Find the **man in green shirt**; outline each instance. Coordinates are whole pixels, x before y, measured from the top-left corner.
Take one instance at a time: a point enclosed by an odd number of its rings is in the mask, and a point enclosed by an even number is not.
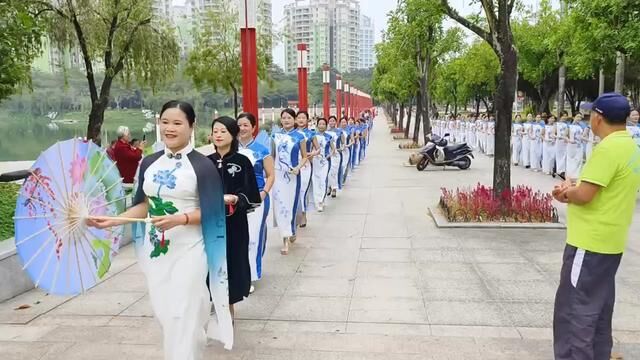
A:
[[[636,195],[640,185],[640,149],[625,128],[630,111],[629,101],[618,93],[608,93],[600,96],[592,105],[591,124],[594,134],[602,139],[585,164],[579,179],[568,179],[561,185],[554,187],[553,194],[556,200],[568,204],[567,223],[567,243],[564,253],[560,281],[555,300],[554,317],[554,351],[556,360],[610,360],[612,347],[612,318],[615,299],[615,276],[625,247],[636,202]]]

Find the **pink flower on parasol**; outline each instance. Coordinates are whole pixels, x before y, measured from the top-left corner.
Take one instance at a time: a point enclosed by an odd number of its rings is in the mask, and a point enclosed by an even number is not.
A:
[[[87,158],[80,158],[78,154],[75,154],[74,158],[71,162],[70,174],[73,186],[80,184],[83,181],[85,173],[87,169]]]

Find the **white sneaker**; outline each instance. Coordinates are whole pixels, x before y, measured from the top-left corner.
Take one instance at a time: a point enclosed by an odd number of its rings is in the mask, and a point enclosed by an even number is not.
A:
[[[251,285],[249,290],[249,294],[253,294],[255,290],[255,289],[254,285]]]

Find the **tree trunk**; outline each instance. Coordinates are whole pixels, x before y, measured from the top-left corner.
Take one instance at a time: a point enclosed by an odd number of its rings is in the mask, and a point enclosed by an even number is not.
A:
[[[604,93],[605,87],[605,76],[604,67],[600,67],[599,73],[599,77],[598,94],[601,95]]]
[[[458,106],[457,99],[454,95],[453,100],[454,98],[454,115],[455,113],[457,117],[458,111]]]
[[[238,90],[234,87],[232,87],[233,93],[234,112],[235,118],[237,118],[238,114]]]
[[[624,89],[624,82],[625,60],[625,55],[618,51],[616,54],[616,65],[615,80],[615,84],[614,91],[618,93],[622,94]]]
[[[565,100],[565,94],[566,72],[566,66],[562,65],[559,70],[559,75],[558,79],[559,81],[558,86],[558,90],[557,109],[558,109],[557,113],[559,116],[563,110],[564,112]]]
[[[511,167],[510,161],[511,157],[511,149],[510,142],[512,119],[513,104],[515,97],[515,93],[517,70],[517,54],[511,42],[507,40],[502,43],[501,47],[503,54],[501,61],[501,73],[494,103],[496,112],[495,147],[493,181],[494,193],[499,196],[503,191],[511,189],[510,173]]]
[[[431,50],[428,50],[424,65],[423,66],[423,74],[420,80],[420,86],[421,94],[423,97],[422,107],[423,137],[424,144],[427,144],[427,135],[431,132],[430,117],[430,110],[431,100],[429,90],[429,83],[432,60]]]
[[[485,106],[485,112],[489,112],[489,106],[488,102],[486,98],[482,98],[482,101]]]
[[[449,108],[450,104],[448,102],[445,107],[445,114],[448,114],[449,112]]]
[[[404,136],[407,140],[409,138],[409,134],[411,122],[411,118],[413,106],[413,100],[412,98],[409,102],[408,110],[407,119],[404,130]]]
[[[548,115],[550,112],[550,99],[545,96],[544,95],[541,99],[541,102],[537,110],[538,110],[538,113],[546,112]]]
[[[390,106],[392,106],[392,117],[394,128],[396,128],[398,123],[398,118],[397,105],[398,104],[394,103]]]
[[[404,126],[405,108],[405,104],[403,103],[400,104],[400,109],[399,122],[397,128],[403,128]]]
[[[89,116],[89,121],[87,129],[87,139],[91,139],[96,145],[101,146],[101,128],[104,121],[104,114],[108,104],[108,98],[102,98],[97,101],[92,103],[91,110]]]
[[[480,100],[479,97],[476,96],[475,101],[475,114],[478,115],[479,115]]]
[[[421,120],[421,118],[424,116],[422,104],[422,98],[421,93],[422,92],[418,91],[416,103],[416,115],[414,125],[413,135],[412,138],[414,143],[418,143]]]

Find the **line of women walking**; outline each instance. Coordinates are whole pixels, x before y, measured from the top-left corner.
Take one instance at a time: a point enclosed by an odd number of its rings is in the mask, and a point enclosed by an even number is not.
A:
[[[284,109],[281,113],[281,128],[273,132],[272,136],[275,170],[275,183],[272,193],[274,200],[274,217],[283,242],[280,254],[287,255],[291,246],[296,240],[297,229],[307,227],[307,213],[313,208],[319,212],[324,212],[327,197],[335,198],[346,184],[350,172],[356,169],[365,158],[372,125],[371,113],[366,111],[361,119],[349,118],[338,119],[331,115],[329,119],[319,118],[315,121],[315,131],[309,129],[310,118],[306,111],[295,111],[291,109]]]
[[[122,225],[134,219],[147,219],[136,223],[132,233],[139,264],[146,278],[151,307],[162,328],[165,360],[198,360],[203,358],[207,338],[219,340],[227,350],[233,347],[234,305],[250,295],[252,282],[262,277],[262,260],[266,247],[266,221],[272,195],[275,209],[275,216],[284,244],[281,252],[286,255],[295,238],[297,226],[306,226],[305,212],[310,211],[308,201],[311,191],[316,210],[323,211],[326,196],[337,196],[346,183],[348,173],[356,168],[365,157],[372,123],[370,114],[365,114],[362,119],[317,119],[316,132],[308,131],[309,114],[286,109],[281,114],[282,128],[273,132],[265,145],[252,138],[258,122],[253,114],[243,113],[238,118],[220,117],[213,120],[210,138],[216,151],[207,157],[199,153],[191,142],[196,116],[191,104],[180,101],[169,101],[161,109],[159,125],[161,137],[165,149],[143,159],[138,174],[138,182],[132,207],[115,218],[87,218],[87,226],[105,228]],[[299,208],[303,213],[296,217]]]

